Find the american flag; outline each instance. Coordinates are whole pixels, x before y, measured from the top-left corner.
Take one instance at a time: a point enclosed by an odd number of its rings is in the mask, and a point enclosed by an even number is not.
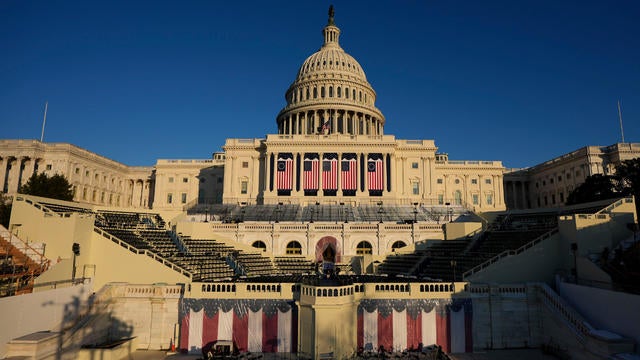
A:
[[[383,190],[383,161],[380,159],[374,160],[369,158],[368,163],[367,172],[368,182],[368,186],[369,190]]]
[[[324,190],[337,190],[337,163],[338,163],[337,159],[333,158],[334,159],[323,159],[323,171],[322,175],[323,187]]]
[[[341,178],[342,186],[343,190],[356,190],[357,184],[356,159],[342,159],[341,168]]]
[[[292,190],[292,167],[293,159],[289,158],[285,159],[279,158],[277,162],[277,190]]]
[[[323,124],[321,128],[321,131],[329,130],[330,126],[331,119],[330,119],[328,120],[324,123]]]
[[[317,190],[318,188],[319,159],[315,158],[316,159],[312,159],[304,158],[303,185],[303,190]]]

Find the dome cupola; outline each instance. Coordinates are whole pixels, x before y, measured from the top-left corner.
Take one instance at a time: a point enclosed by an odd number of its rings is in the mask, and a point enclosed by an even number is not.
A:
[[[300,68],[294,81],[285,94],[287,104],[277,115],[278,133],[292,135],[327,134],[382,135],[385,118],[375,106],[376,93],[368,82],[360,64],[342,49],[339,43],[340,30],[335,24],[333,6],[330,6],[328,24],[323,29],[324,42],[320,49],[305,60]]]

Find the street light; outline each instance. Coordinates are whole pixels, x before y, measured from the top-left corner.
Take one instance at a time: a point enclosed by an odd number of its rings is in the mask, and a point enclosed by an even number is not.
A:
[[[72,246],[73,257],[72,274],[72,284],[76,283],[75,282],[76,270],[76,257],[80,255],[80,245],[77,243],[73,243]]]
[[[456,271],[457,261],[452,259],[450,262],[451,266],[453,269],[453,280],[455,283],[456,279]]]

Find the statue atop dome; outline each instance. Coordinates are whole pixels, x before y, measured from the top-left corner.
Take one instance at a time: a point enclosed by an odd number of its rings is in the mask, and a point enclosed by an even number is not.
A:
[[[328,21],[328,25],[332,26],[336,26],[335,25],[334,17],[335,13],[333,5],[330,5],[328,13],[329,16]]]

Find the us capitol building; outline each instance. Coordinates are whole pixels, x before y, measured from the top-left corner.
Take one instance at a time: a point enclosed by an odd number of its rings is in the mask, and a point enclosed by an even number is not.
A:
[[[507,349],[581,359],[626,358],[623,353],[638,353],[639,296],[619,291],[639,282],[617,277],[631,262],[621,261],[626,251],[637,251],[638,238],[635,199],[631,197],[563,207],[567,194],[592,174],[615,172],[615,163],[640,156],[640,143],[620,143],[605,147],[589,146],[526,169],[506,170],[500,161],[452,161],[429,140],[400,140],[383,132],[387,120],[375,104],[376,95],[359,63],[339,46],[340,32],[331,7],[321,48],[305,60],[285,94],[286,104],[276,117],[277,132],[262,139],[230,139],[209,159],[158,160],[154,167],[131,167],[67,143],[45,143],[35,140],[0,140],[0,193],[14,196],[9,227],[0,226],[0,317],[0,358],[126,358],[136,349],[177,351],[212,358],[214,353],[238,353],[237,359],[262,359],[262,353],[280,353],[269,358],[327,359],[402,358],[440,358],[441,353],[479,353]],[[17,193],[33,173],[63,174],[73,186],[74,203]]]
[[[154,167],[130,167],[69,144],[44,143],[34,140],[0,140],[0,178],[4,193],[14,194],[34,171],[63,174],[73,186],[76,201],[98,205],[180,210],[196,204],[297,204],[304,206],[311,204],[380,204],[462,205],[481,211],[506,209],[502,188],[504,167],[500,161],[451,161],[447,154],[439,153],[433,140],[401,140],[384,133],[385,117],[376,106],[376,92],[368,81],[361,65],[339,45],[340,32],[331,13],[323,32],[323,45],[302,63],[293,82],[285,92],[286,104],[276,117],[277,134],[270,134],[262,139],[227,139],[222,153],[215,153],[211,159],[195,160],[158,160]]]

